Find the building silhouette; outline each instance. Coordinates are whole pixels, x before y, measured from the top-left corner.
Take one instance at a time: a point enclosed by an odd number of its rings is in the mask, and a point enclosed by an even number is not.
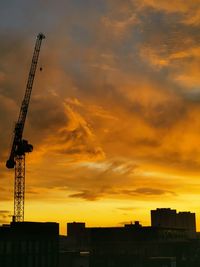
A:
[[[123,227],[86,227],[84,223],[79,223],[73,222],[68,224],[68,233],[67,237],[62,237],[61,242],[62,251],[63,251],[60,264],[61,267],[67,266],[80,267],[111,267],[124,267],[122,266],[149,267],[163,266],[170,267],[174,266],[187,267],[200,266],[200,262],[198,257],[199,241],[196,239],[191,239],[188,235],[187,231],[183,229],[175,229],[155,227],[144,227],[137,222],[133,224],[128,224]],[[196,262],[191,262],[191,260],[196,260]]]
[[[195,230],[194,225],[196,226],[195,217],[188,212],[177,213],[175,210],[167,209],[157,209],[155,212],[151,210],[152,220],[152,226],[142,226],[138,221],[119,227],[87,227],[84,222],[73,222],[67,223],[67,235],[63,236],[59,236],[59,225],[56,223],[20,222],[12,222],[11,224],[0,226],[0,267],[101,267],[184,267],[200,267],[200,240]],[[162,214],[166,216],[159,219]],[[175,220],[177,214],[181,215]],[[188,217],[192,220],[188,223]],[[166,220],[165,225],[163,220]]]
[[[177,214],[176,210],[168,208],[159,208],[161,209],[151,210],[151,225],[154,227],[158,227],[176,229],[183,229],[187,231],[192,234],[192,233],[196,233],[196,222],[195,213],[187,212],[178,212]]]
[[[9,225],[4,225],[0,227],[0,266],[3,267],[58,267],[59,231],[59,225],[56,223],[50,223],[28,222],[19,222],[15,223],[13,222]]]
[[[200,241],[197,237],[194,225],[196,226],[195,217],[193,213],[186,212],[182,212],[176,221],[175,221],[167,214],[170,217],[166,223],[149,226],[143,226],[138,222],[127,224],[122,227],[87,227],[84,222],[75,222],[67,223],[67,236],[60,237],[60,263],[60,267],[70,266],[75,267],[148,267],[200,267]],[[173,214],[177,214],[176,212],[167,208],[166,213]],[[153,223],[157,223],[158,219],[153,215]],[[191,221],[188,222],[188,216]]]

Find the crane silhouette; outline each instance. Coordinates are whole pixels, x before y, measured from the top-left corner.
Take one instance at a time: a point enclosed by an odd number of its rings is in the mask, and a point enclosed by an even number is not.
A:
[[[14,196],[14,213],[13,220],[17,222],[24,221],[24,206],[25,184],[25,154],[33,151],[33,146],[27,142],[29,141],[23,139],[23,132],[27,114],[31,95],[34,80],[37,67],[38,58],[39,58],[40,49],[42,41],[45,37],[41,32],[37,36],[34,50],[30,69],[24,97],[22,102],[18,120],[15,126],[12,145],[9,158],[6,163],[6,167],[9,169],[15,168]]]

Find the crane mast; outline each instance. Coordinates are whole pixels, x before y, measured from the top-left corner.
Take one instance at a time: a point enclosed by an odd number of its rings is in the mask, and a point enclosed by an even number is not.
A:
[[[27,114],[31,95],[34,79],[35,75],[42,41],[45,37],[41,32],[37,36],[34,50],[30,69],[27,83],[24,97],[22,102],[18,120],[15,126],[13,140],[9,158],[6,163],[6,167],[10,169],[15,168],[14,196],[14,220],[17,222],[24,221],[24,206],[25,184],[25,153],[32,152],[33,146],[27,142],[29,141],[23,139],[23,132]]]

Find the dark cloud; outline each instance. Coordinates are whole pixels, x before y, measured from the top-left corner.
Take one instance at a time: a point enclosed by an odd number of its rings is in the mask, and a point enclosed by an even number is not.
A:
[[[146,121],[148,123],[154,126],[155,127],[161,128],[165,128],[170,127],[175,124],[181,119],[182,119],[186,112],[186,108],[184,107],[184,103],[180,103],[174,102],[173,104],[173,99],[171,100],[163,101],[160,103],[156,103],[151,105],[147,107],[142,105],[143,104],[138,102],[134,103],[133,102],[133,107]],[[144,143],[145,145],[145,141],[144,139]]]
[[[70,197],[75,198],[81,198],[87,200],[93,201],[98,199],[111,196],[120,197],[122,196],[123,198],[127,197],[131,197],[134,198],[138,196],[152,197],[159,196],[163,195],[163,196],[167,195],[176,196],[175,192],[154,188],[138,188],[133,190],[125,189],[127,190],[114,189],[107,187],[109,188],[101,188],[94,190],[94,189],[90,191],[91,190],[84,190],[78,193],[73,194],[69,195]]]
[[[64,125],[67,124],[67,118],[65,112],[64,103],[63,103],[55,96],[50,95],[49,96],[48,91],[46,96],[42,95],[42,96],[33,97],[31,103],[32,109],[31,113],[29,117],[29,122],[32,126],[32,128],[40,129],[42,132],[45,128],[46,129],[51,132],[54,129],[59,128]]]
[[[7,223],[9,223],[11,220],[11,215],[10,211],[6,210],[0,210],[0,224]]]
[[[153,188],[138,188],[134,190],[127,190],[123,191],[123,193],[133,195],[133,196],[136,195],[145,195],[149,196],[164,195],[168,194],[173,195],[175,195],[175,193],[171,191],[167,191],[159,189]]]
[[[127,206],[129,207],[118,207],[117,209],[124,211],[133,211],[139,208],[137,207],[133,207]]]
[[[155,148],[160,146],[161,144],[160,140],[155,139],[151,139],[147,137],[145,139],[145,137],[143,138],[139,138],[134,140],[134,142],[133,142],[135,146],[142,146]]]
[[[81,198],[87,200],[93,201],[98,199],[99,195],[99,193],[96,194],[95,192],[86,190],[82,192],[69,195],[69,197],[74,198]],[[102,194],[101,197],[103,196]]]

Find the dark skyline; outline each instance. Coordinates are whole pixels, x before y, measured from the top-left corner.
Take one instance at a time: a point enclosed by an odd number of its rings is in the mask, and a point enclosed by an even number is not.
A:
[[[200,0],[190,1],[178,0],[174,2],[153,0],[102,0],[41,1],[28,1],[23,0],[19,3],[15,1],[0,3],[0,121],[0,146],[1,150],[0,161],[0,222],[8,222],[13,212],[13,172],[6,171],[5,164],[8,156],[12,130],[20,107],[25,88],[35,37],[38,32],[44,32],[46,38],[39,63],[42,70],[37,72],[25,131],[25,135],[34,147],[34,151],[27,159],[25,220],[36,221],[59,221],[63,232],[65,223],[69,218],[73,221],[85,221],[90,225],[109,226],[132,221],[140,217],[143,225],[150,225],[148,210],[160,207],[169,207],[179,210],[189,210],[197,214],[197,229],[199,228],[200,154],[200,122],[199,118],[200,106],[199,102],[200,88],[199,69],[200,63],[199,32]]]
[[[12,222],[9,224],[0,226],[0,255],[2,267],[30,267],[36,267],[40,266],[51,267],[98,267],[102,266],[109,267],[120,267],[124,266],[129,267],[186,267],[188,266],[195,267],[199,266],[200,259],[199,255],[200,247],[200,243],[199,234],[196,230],[195,214],[190,212],[181,212],[168,208],[159,208],[155,210],[151,210],[151,226],[142,226],[139,221],[131,222],[119,227],[114,226],[110,227],[88,227],[85,222],[67,222],[66,226],[66,231],[64,235],[59,235],[59,224],[55,222],[48,222],[44,223],[38,222]]]

